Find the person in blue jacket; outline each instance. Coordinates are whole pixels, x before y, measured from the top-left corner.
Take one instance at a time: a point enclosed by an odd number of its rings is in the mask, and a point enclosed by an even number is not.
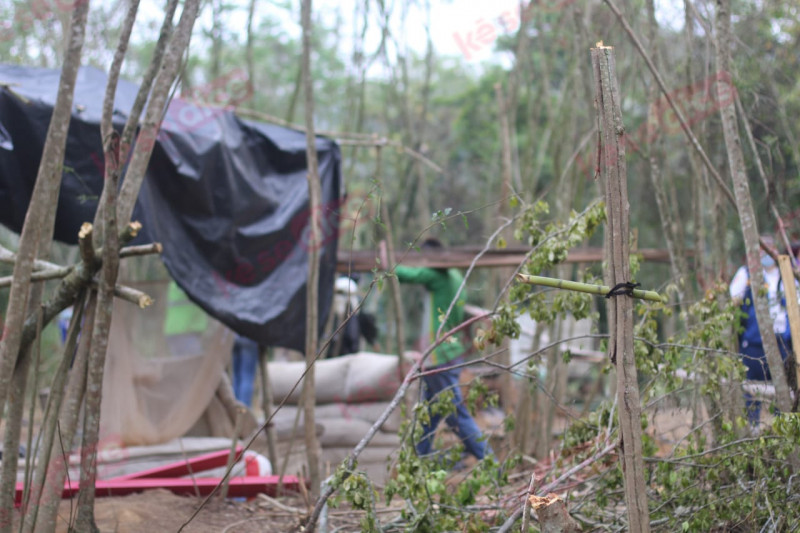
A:
[[[739,351],[746,369],[746,379],[754,381],[771,381],[771,375],[758,326],[753,299],[753,290],[751,286],[749,272],[745,265],[738,269],[730,284],[730,294],[733,299],[741,303],[741,309],[745,316],[742,324],[743,330],[739,337]],[[782,359],[785,360],[792,349],[792,343],[788,321],[785,298],[779,269],[773,258],[761,249],[761,261],[770,314],[773,322],[773,330],[776,336]],[[745,393],[745,402],[748,420],[753,427],[758,426],[760,420],[761,402],[757,400],[749,393]],[[775,250],[774,240],[769,236],[761,236],[763,240]]]

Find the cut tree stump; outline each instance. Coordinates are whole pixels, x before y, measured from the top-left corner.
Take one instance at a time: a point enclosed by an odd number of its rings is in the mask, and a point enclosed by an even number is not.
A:
[[[570,515],[567,509],[566,502],[554,493],[551,493],[543,497],[533,495],[529,497],[532,509],[535,511],[540,527],[542,533],[577,533],[581,531],[581,527]]]

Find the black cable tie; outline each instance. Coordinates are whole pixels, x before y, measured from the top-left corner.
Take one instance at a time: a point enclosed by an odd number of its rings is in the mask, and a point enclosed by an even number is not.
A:
[[[634,283],[629,281],[627,282],[623,282],[616,285],[605,295],[606,299],[620,295],[625,295],[632,296],[635,288],[641,285],[641,283]]]

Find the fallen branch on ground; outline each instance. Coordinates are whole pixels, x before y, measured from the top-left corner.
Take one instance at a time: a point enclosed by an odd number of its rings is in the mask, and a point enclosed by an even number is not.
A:
[[[552,482],[542,487],[537,491],[537,495],[547,494],[555,490],[565,480],[587,467],[595,463],[600,459],[607,455],[617,447],[616,442],[608,445],[596,454],[568,470]],[[524,504],[515,511],[501,527],[497,533],[507,533],[521,516],[524,509]]]

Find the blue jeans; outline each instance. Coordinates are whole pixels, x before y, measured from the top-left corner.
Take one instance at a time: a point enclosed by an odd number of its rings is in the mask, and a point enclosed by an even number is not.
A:
[[[492,450],[485,441],[480,430],[464,404],[459,382],[460,369],[447,369],[422,377],[422,392],[424,400],[429,404],[428,410],[430,417],[430,424],[423,424],[423,435],[421,440],[415,445],[418,456],[430,455],[433,444],[433,438],[437,427],[441,421],[442,415],[434,414],[430,411],[430,404],[434,402],[438,393],[447,390],[452,390],[454,396],[453,400],[456,406],[456,412],[447,416],[445,420],[447,424],[463,442],[465,450],[480,460],[487,454],[491,454]],[[430,370],[442,369],[441,366]]]
[[[254,385],[254,381],[259,361],[259,345],[252,340],[237,336],[236,340],[233,347],[233,388],[236,399],[248,407],[251,406]]]
[[[769,367],[767,363],[763,345],[751,343],[744,347],[740,345],[740,352],[742,355],[742,360],[747,369],[745,377],[749,380],[758,381],[771,381],[771,375]],[[755,427],[760,422],[761,401],[755,399],[751,394],[746,392],[744,395],[748,422]],[[777,340],[782,360],[785,360],[791,348],[791,342],[787,343],[779,336]]]

